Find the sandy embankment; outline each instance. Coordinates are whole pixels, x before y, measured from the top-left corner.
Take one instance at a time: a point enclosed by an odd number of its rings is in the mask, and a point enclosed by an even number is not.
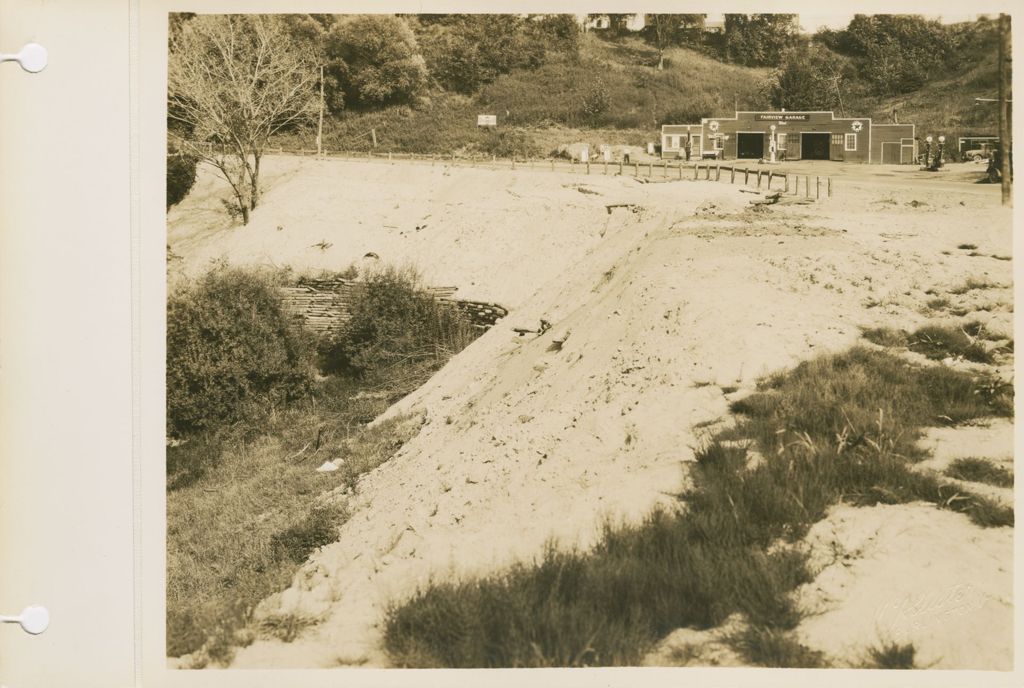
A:
[[[264,602],[260,613],[298,613],[321,620],[291,644],[262,639],[237,653],[235,667],[323,667],[357,663],[387,664],[379,649],[380,611],[430,579],[483,572],[538,553],[549,538],[584,547],[593,540],[602,517],[637,518],[681,488],[693,449],[727,411],[727,400],[750,390],[760,375],[857,342],[859,325],[913,326],[923,321],[928,289],[943,295],[970,275],[1009,285],[1011,263],[956,250],[967,240],[986,253],[1010,253],[1009,215],[997,207],[997,195],[972,188],[962,197],[917,183],[900,188],[840,186],[836,199],[818,206],[776,206],[761,214],[748,210],[749,196],[723,183],[644,183],[615,177],[284,159],[269,164],[272,187],[249,227],[209,231],[214,187],[207,182],[170,219],[170,245],[180,269],[196,272],[212,258],[338,270],[371,251],[389,261],[415,261],[430,283],[458,285],[460,295],[503,303],[511,315],[449,363],[429,383],[388,412],[422,414],[423,430],[392,459],[362,480],[338,542],[312,555],[285,592]],[[959,515],[943,514],[914,521],[934,538],[935,547],[957,544],[961,553],[986,552],[959,574],[984,579],[977,631],[956,658],[926,651],[942,667],[968,656],[986,666],[1002,665],[1011,592],[999,567],[1008,568],[1013,552],[1006,531],[981,531]],[[978,315],[1004,331],[1012,329],[1008,288],[949,298],[964,303],[1002,304]],[[827,629],[801,628],[807,644],[849,656],[858,648],[835,646]],[[535,326],[542,317],[554,325],[543,337],[515,337],[512,326]],[[815,602],[836,605],[861,618],[875,610],[843,607],[842,585]],[[938,571],[907,566],[892,571],[920,586]],[[832,535],[855,540],[859,521],[856,511]],[[939,513],[931,507],[906,506],[900,514]],[[857,636],[850,641],[872,646],[879,638]],[[333,244],[326,250],[310,247],[321,240]],[[875,519],[865,510],[864,529]]]

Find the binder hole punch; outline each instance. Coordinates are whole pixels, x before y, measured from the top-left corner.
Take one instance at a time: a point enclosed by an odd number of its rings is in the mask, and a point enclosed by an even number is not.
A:
[[[24,46],[19,53],[13,54],[6,54],[0,53],[0,62],[11,61],[18,62],[25,71],[32,73],[36,73],[41,71],[47,66],[47,52],[44,47],[36,43],[29,43]]]
[[[22,610],[21,614],[17,616],[12,616],[0,615],[0,622],[5,623],[18,623],[26,633],[37,635],[43,633],[47,628],[49,624],[49,612],[45,607],[39,606],[29,606]]]

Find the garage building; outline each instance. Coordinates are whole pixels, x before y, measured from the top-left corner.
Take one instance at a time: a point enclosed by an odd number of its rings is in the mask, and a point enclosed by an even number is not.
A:
[[[876,124],[868,117],[836,117],[832,111],[756,111],[752,112],[736,112],[733,118],[703,118],[700,124],[667,124],[662,126],[662,158],[686,157],[685,148],[689,136],[691,159],[708,158],[750,160],[769,159],[771,140],[775,136],[777,160],[825,160],[893,164],[913,164],[917,156],[914,124]]]

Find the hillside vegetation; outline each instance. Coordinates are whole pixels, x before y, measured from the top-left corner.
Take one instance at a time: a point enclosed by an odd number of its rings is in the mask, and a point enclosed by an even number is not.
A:
[[[487,84],[473,97],[436,89],[413,106],[403,105],[361,112],[345,112],[325,125],[324,146],[333,150],[367,151],[374,148],[370,130],[375,130],[379,150],[439,154],[461,152],[503,156],[540,156],[549,154],[560,143],[592,139],[591,132],[607,143],[637,145],[656,138],[656,131],[663,123],[690,122],[734,109],[767,107],[768,103],[760,87],[769,70],[726,64],[693,50],[678,47],[667,50],[664,70],[657,70],[658,52],[637,37],[612,41],[588,34],[582,36],[579,56],[555,54],[535,69],[517,68]],[[277,145],[311,148],[313,140],[307,131],[279,138]],[[476,127],[477,114],[497,114],[499,127],[496,131]]]

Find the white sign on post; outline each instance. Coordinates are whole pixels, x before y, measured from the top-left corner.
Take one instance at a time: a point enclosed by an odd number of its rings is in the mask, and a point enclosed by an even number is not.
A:
[[[496,127],[497,122],[496,119],[496,115],[478,115],[477,124],[478,126],[483,127],[489,126],[492,127]]]

